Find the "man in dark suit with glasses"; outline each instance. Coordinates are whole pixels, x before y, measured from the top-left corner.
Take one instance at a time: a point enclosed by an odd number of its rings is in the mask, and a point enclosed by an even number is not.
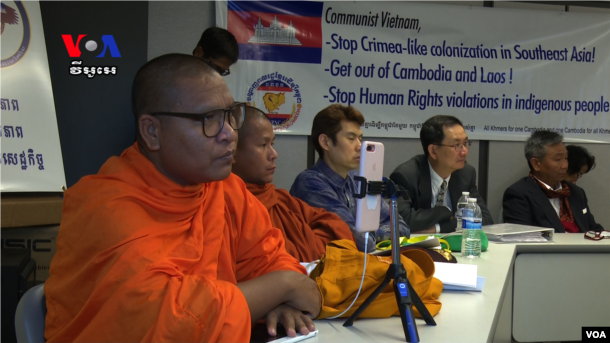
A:
[[[603,230],[602,226],[596,222],[588,205],[588,200],[584,190],[573,183],[564,181],[568,170],[569,153],[564,144],[562,135],[556,132],[545,130],[539,130],[533,132],[526,142],[524,150],[526,159],[530,168],[530,174],[511,185],[505,192],[503,198],[503,218],[505,222],[550,228],[554,228],[556,233],[580,233],[590,231],[598,232]],[[590,238],[595,239],[597,235],[593,234]]]
[[[493,224],[493,220],[484,200],[480,196],[476,184],[476,170],[465,162],[470,145],[467,135],[460,120],[452,116],[438,115],[428,119],[423,125],[420,134],[424,154],[416,156],[395,168],[390,177],[402,190],[406,190],[409,195],[408,201],[399,197],[398,206],[399,213],[409,226],[413,232],[424,233],[445,233],[455,231],[457,224],[454,214],[457,208],[457,202],[464,191],[469,191],[470,197],[477,198],[477,203],[481,208],[483,216],[483,225]]]

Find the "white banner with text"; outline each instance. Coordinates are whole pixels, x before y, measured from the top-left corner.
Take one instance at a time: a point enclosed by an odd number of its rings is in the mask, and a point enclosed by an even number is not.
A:
[[[421,125],[427,118],[437,114],[453,115],[462,120],[470,139],[507,140],[523,140],[535,130],[548,129],[562,133],[568,141],[593,142],[610,142],[610,17],[606,14],[506,9],[404,2],[216,2],[217,24],[234,34],[239,44],[240,56],[226,80],[236,101],[245,101],[265,111],[269,116],[277,133],[309,135],[315,114],[330,104],[338,103],[355,106],[365,115],[364,136],[418,138]]]
[[[41,15],[39,3],[35,1],[2,1],[1,66],[1,154],[0,158],[1,172],[1,192],[62,192],[62,187],[66,185],[52,89]]]

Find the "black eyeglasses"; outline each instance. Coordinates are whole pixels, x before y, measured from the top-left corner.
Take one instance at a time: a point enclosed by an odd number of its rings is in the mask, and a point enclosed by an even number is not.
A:
[[[246,107],[246,103],[242,102],[237,102],[225,109],[216,109],[200,114],[169,112],[159,112],[151,113],[151,115],[162,115],[182,117],[201,120],[203,127],[203,132],[206,137],[212,138],[217,136],[222,130],[228,114],[229,125],[235,130],[239,129],[243,125]]]
[[[221,67],[213,63],[208,59],[203,59],[204,63],[205,62],[211,67],[215,70],[222,76],[226,76],[230,74],[230,70],[228,69],[224,69]]]
[[[470,145],[471,147],[472,142],[468,141],[467,141],[463,143],[459,143],[454,145],[436,144],[434,144],[438,146],[442,146],[453,147],[454,148],[456,152],[460,152],[463,148],[469,149]]]

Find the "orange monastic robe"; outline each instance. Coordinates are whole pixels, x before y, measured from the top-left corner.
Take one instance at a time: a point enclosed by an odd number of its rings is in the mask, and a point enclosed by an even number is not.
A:
[[[284,237],[287,252],[302,262],[310,262],[318,259],[325,253],[326,245],[330,241],[343,239],[354,240],[353,235],[348,225],[337,215],[320,208],[311,207],[306,203],[290,195],[288,191],[281,189],[276,189],[273,184],[259,185],[247,183],[247,187],[263,204],[267,208],[273,226],[280,229]]]
[[[160,341],[248,342],[250,335],[250,316],[246,301],[236,284],[276,270],[290,270],[305,273],[304,268],[286,252],[281,232],[273,227],[264,207],[247,190],[243,182],[233,174],[225,181],[182,187],[162,175],[148,159],[142,155],[136,143],[119,157],[112,157],[104,164],[97,175],[84,177],[65,193],[62,220],[57,242],[57,252],[50,266],[50,277],[45,285],[47,308],[45,337],[49,342],[86,341],[132,342],[137,341]]]

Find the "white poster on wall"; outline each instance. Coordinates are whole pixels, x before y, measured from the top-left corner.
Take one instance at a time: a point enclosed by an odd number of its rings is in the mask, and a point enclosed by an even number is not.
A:
[[[216,3],[217,25],[226,28],[236,36],[240,50],[239,60],[226,80],[236,101],[246,101],[268,113],[278,133],[306,135],[311,133],[311,124],[316,113],[331,104],[340,103],[357,107],[365,116],[364,135],[371,137],[403,137],[418,138],[421,125],[427,118],[439,114],[453,115],[461,119],[471,139],[506,140],[524,140],[535,129],[550,129],[561,133],[570,141],[593,142],[610,142],[610,17],[606,14],[504,9],[405,2],[229,2]]]
[[[48,63],[39,3],[31,1],[3,1],[1,5],[2,14],[1,41],[1,126],[0,130],[1,138],[1,192],[62,192],[62,187],[66,184]]]

